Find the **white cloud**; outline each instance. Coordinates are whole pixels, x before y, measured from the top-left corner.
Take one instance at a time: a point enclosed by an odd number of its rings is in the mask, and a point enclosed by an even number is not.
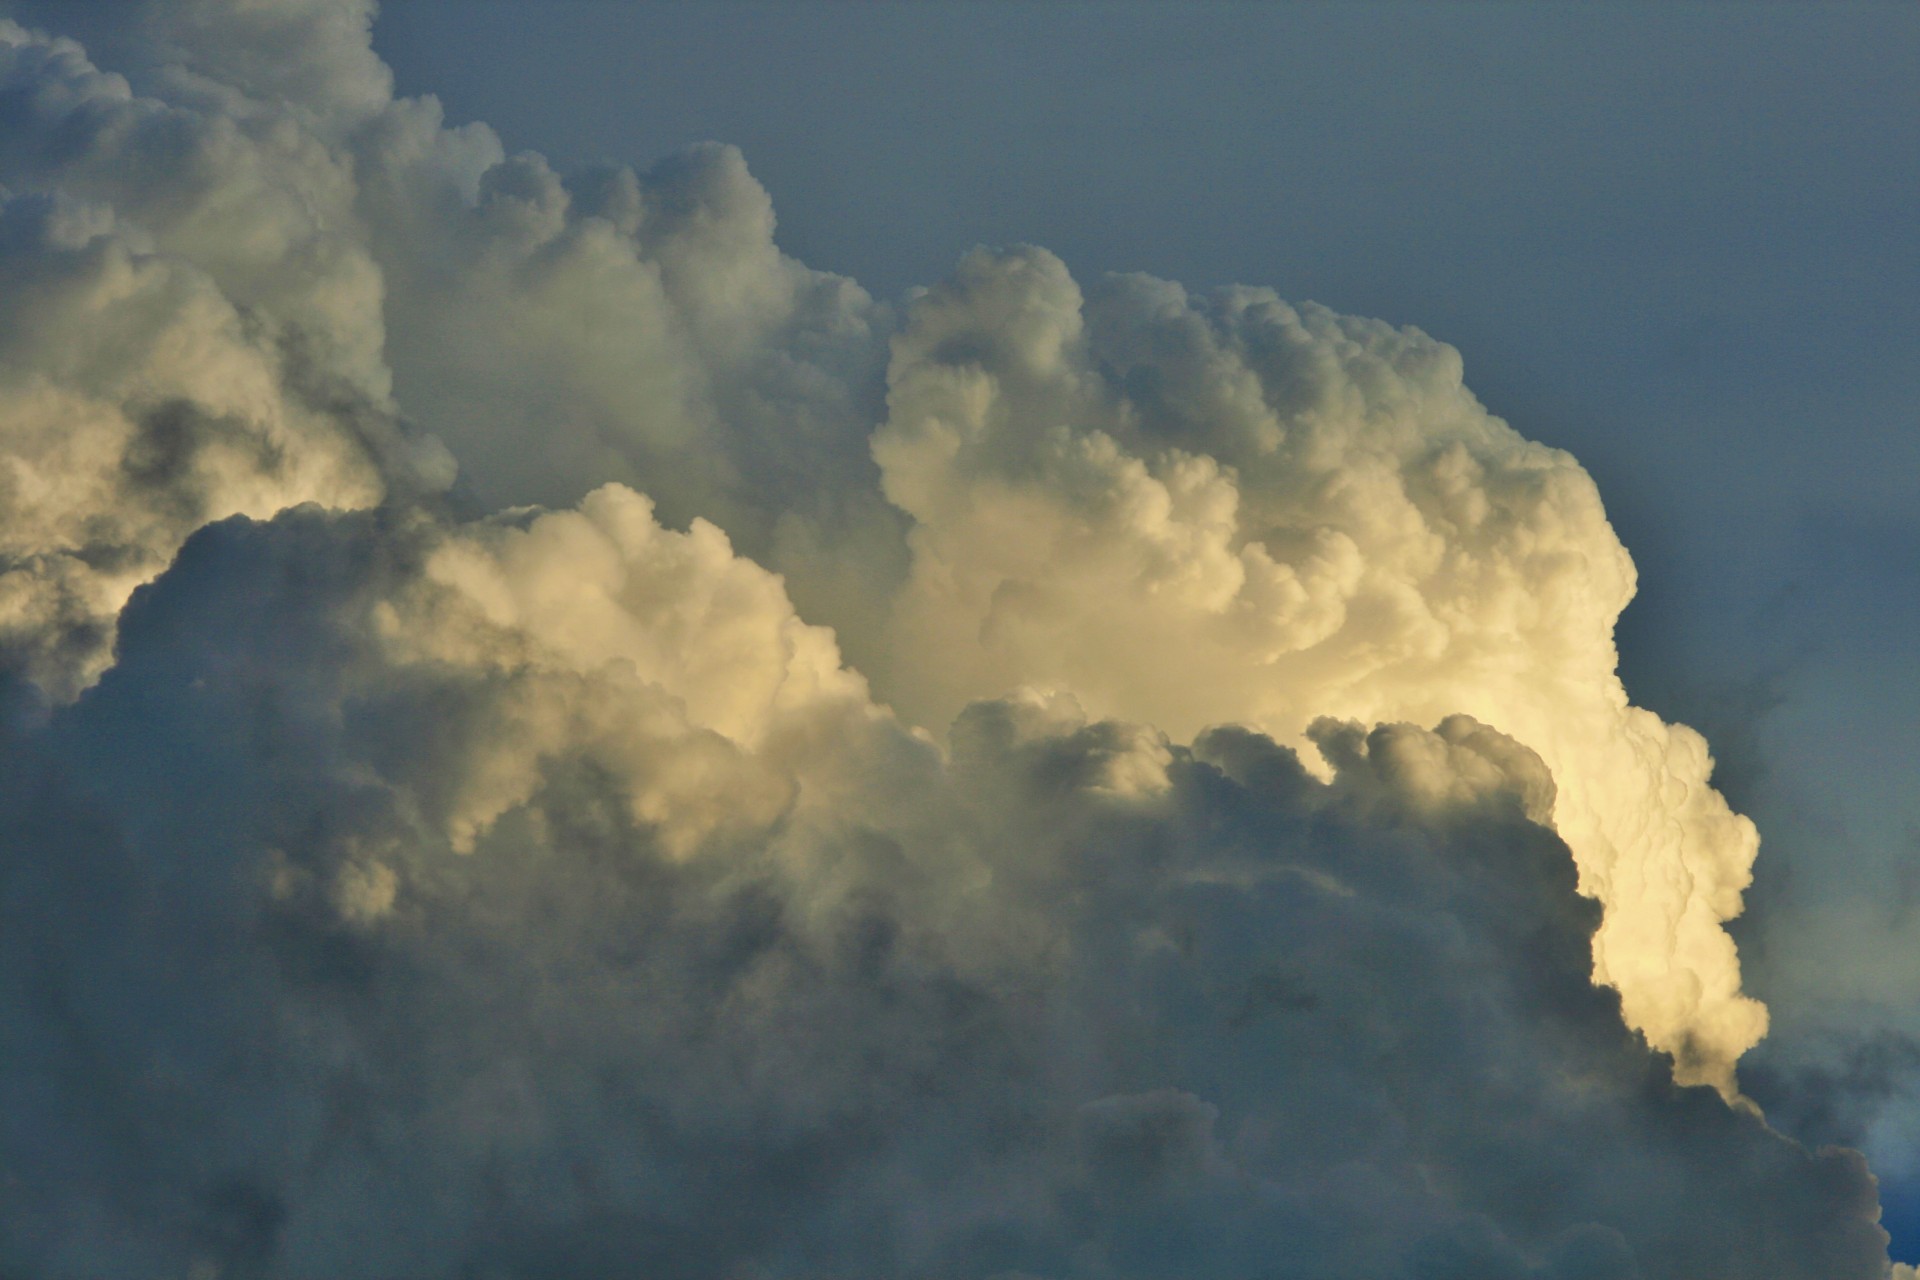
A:
[[[0,25],[0,694],[36,688],[44,714],[0,724],[0,1268],[27,1276],[676,1275],[1338,1276],[1884,1278],[1872,1180],[1854,1152],[1808,1152],[1679,1075],[1734,1096],[1734,1063],[1765,1029],[1728,937],[1757,841],[1712,789],[1705,742],[1629,704],[1610,638],[1634,574],[1584,470],[1491,417],[1463,385],[1459,354],[1423,335],[1238,288],[1204,298],[1137,276],[1082,290],[1044,250],[977,251],[899,312],[778,252],[770,200],[728,147],[566,179],[477,126],[448,130],[432,100],[394,100],[359,0],[197,0],[93,15],[128,78],[96,70],[76,44]]]
[[[406,439],[395,426],[381,351],[380,274],[353,231],[351,181],[338,156],[303,131],[287,110],[183,91],[177,103],[135,96],[121,77],[96,71],[72,42],[44,39],[0,19],[0,96],[4,96],[6,181],[0,236],[0,439],[7,455],[0,476],[0,624],[8,664],[60,699],[91,683],[109,658],[113,618],[134,586],[156,574],[194,527],[236,513],[264,515],[307,500],[348,507],[374,504],[394,481],[415,489],[445,484],[451,466],[431,443]]]
[[[1287,305],[1266,290],[1238,289],[1195,301],[1176,286],[1140,277],[1109,280],[1088,302],[1057,260],[1039,250],[972,254],[951,280],[918,299],[893,350],[888,420],[874,441],[889,498],[914,517],[912,576],[895,600],[884,656],[872,667],[881,695],[924,723],[938,724],[968,699],[1034,680],[1072,688],[1097,713],[1144,719],[1180,734],[1217,722],[1250,724],[1295,743],[1315,716],[1431,721],[1465,711],[1521,738],[1546,758],[1560,788],[1554,821],[1573,849],[1585,889],[1607,905],[1595,969],[1622,992],[1630,1022],[1679,1058],[1682,1077],[1732,1090],[1734,1061],[1764,1033],[1765,1009],[1741,993],[1737,955],[1721,924],[1739,911],[1758,840],[1709,786],[1710,756],[1698,735],[1631,706],[1615,672],[1612,625],[1633,591],[1634,569],[1607,522],[1592,481],[1569,455],[1527,441],[1484,410],[1462,384],[1458,353],[1418,332]]]

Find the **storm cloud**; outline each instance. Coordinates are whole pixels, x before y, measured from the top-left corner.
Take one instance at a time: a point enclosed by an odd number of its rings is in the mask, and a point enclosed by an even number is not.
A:
[[[354,2],[199,0],[96,15],[95,48],[0,21],[0,751],[0,1271],[25,1277],[930,1276],[1884,1280],[1890,1273],[1872,1174],[1852,1150],[1809,1150],[1773,1131],[1739,1093],[1736,1062],[1766,1029],[1729,939],[1758,839],[1713,789],[1705,740],[1630,704],[1611,639],[1635,572],[1580,464],[1492,417],[1464,386],[1460,354],[1423,334],[1242,288],[1202,296],[1138,275],[1082,286],[1044,249],[973,250],[948,279],[891,304],[777,250],[771,202],[734,149],[707,145],[651,169],[567,175],[392,89]]]

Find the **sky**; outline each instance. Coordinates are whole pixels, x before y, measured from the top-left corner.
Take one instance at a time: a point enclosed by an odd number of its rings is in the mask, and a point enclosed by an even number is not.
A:
[[[1909,5],[657,4],[298,0],[14,4],[0,42],[0,1272],[13,1277],[797,1276],[1606,1278],[1907,1277],[1920,1254],[1920,691],[1910,641],[1919,607],[1920,12]]]
[[[1623,622],[1624,659],[1640,699],[1703,717],[1740,693],[1783,700],[1766,718],[1793,764],[1810,791],[1779,816],[1812,804],[1863,839],[1857,857],[1886,864],[1915,813],[1899,770],[1862,765],[1913,754],[1906,637],[1915,592],[1919,260],[1910,213],[1920,199],[1920,22],[1909,5],[619,5],[398,2],[383,11],[374,36],[404,91],[435,92],[455,120],[484,120],[563,166],[610,160],[642,166],[695,140],[736,143],[774,196],[782,248],[888,298],[938,278],[973,244],[1044,244],[1081,275],[1140,270],[1198,287],[1244,282],[1423,329],[1463,350],[1475,392],[1530,436],[1571,450],[1594,475],[1641,573],[1641,597]]]
[[[1424,330],[1462,350],[1473,391],[1530,437],[1570,450],[1595,477],[1641,584],[1620,625],[1622,672],[1637,701],[1705,731],[1720,761],[1719,783],[1759,824],[1766,850],[1741,936],[1751,984],[1773,1007],[1774,1047],[1820,1057],[1836,1032],[1920,1031],[1920,919],[1912,915],[1920,842],[1920,684],[1913,640],[1920,620],[1920,233],[1920,16],[1911,5],[1542,4],[516,4],[400,0],[383,10],[374,37],[403,89],[438,94],[454,120],[481,119],[562,164],[646,163],[696,139],[737,143],[774,197],[782,248],[890,297],[942,276],[972,244],[1041,243],[1082,276],[1141,270],[1197,287],[1244,283]],[[1887,1141],[1920,1150],[1920,1131],[1902,1126]]]

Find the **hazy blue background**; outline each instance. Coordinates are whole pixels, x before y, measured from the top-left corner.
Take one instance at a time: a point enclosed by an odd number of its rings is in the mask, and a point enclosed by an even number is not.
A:
[[[736,142],[773,195],[787,251],[889,296],[939,277],[970,244],[1031,240],[1056,250],[1080,276],[1139,269],[1199,286],[1239,281],[1424,328],[1464,350],[1470,386],[1528,435],[1574,450],[1595,474],[1644,583],[1621,631],[1628,685],[1639,700],[1714,737],[1727,790],[1764,831],[1761,878],[1741,934],[1753,988],[1775,1007],[1775,1036],[1751,1061],[1749,1085],[1779,1123],[1809,1138],[1867,1142],[1882,1173],[1897,1258],[1920,1250],[1920,1147],[1919,1106],[1894,1106],[1871,1128],[1875,1098],[1920,1090],[1920,680],[1915,671],[1920,575],[1920,6],[909,4],[559,3],[549,0],[389,0],[374,37],[406,93],[437,93],[453,121],[480,119],[563,167],[610,159],[642,165],[696,139]]]

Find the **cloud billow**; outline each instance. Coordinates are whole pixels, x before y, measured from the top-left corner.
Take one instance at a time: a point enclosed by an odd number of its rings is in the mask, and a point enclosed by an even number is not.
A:
[[[1526,748],[1464,716],[1429,730],[1319,723],[1330,781],[1254,731],[1212,730],[1190,746],[1035,695],[975,704],[956,721],[947,758],[872,704],[761,570],[728,555],[715,533],[662,531],[637,496],[616,488],[522,526],[301,512],[209,527],[126,613],[119,662],[90,694],[15,747],[7,804],[7,914],[9,1096],[39,1100],[8,1117],[8,1163],[37,1172],[5,1192],[13,1257],[46,1274],[159,1275],[209,1261],[227,1274],[716,1275],[1874,1275],[1886,1264],[1870,1178],[1852,1153],[1810,1155],[1704,1089],[1679,1089],[1587,975],[1593,908],[1544,817],[1553,783]],[[666,615],[682,635],[663,666],[599,655],[585,620],[518,613],[520,588],[590,598],[608,633]]]
[[[116,9],[97,69],[77,44],[0,24],[0,678],[27,713],[0,723],[0,1272],[27,1277],[698,1276],[1813,1278],[1889,1275],[1873,1180],[1855,1152],[1802,1149],[1739,1099],[1734,1063],[1765,1029],[1727,936],[1757,841],[1712,789],[1704,741],[1631,706],[1614,670],[1611,628],[1634,577],[1584,471],[1484,412],[1443,343],[1244,288],[1201,299],[1146,277],[1082,287],[1044,250],[977,251],[896,309],[775,249],[771,203],[730,148],[572,178],[390,90],[359,3],[202,4]]]

